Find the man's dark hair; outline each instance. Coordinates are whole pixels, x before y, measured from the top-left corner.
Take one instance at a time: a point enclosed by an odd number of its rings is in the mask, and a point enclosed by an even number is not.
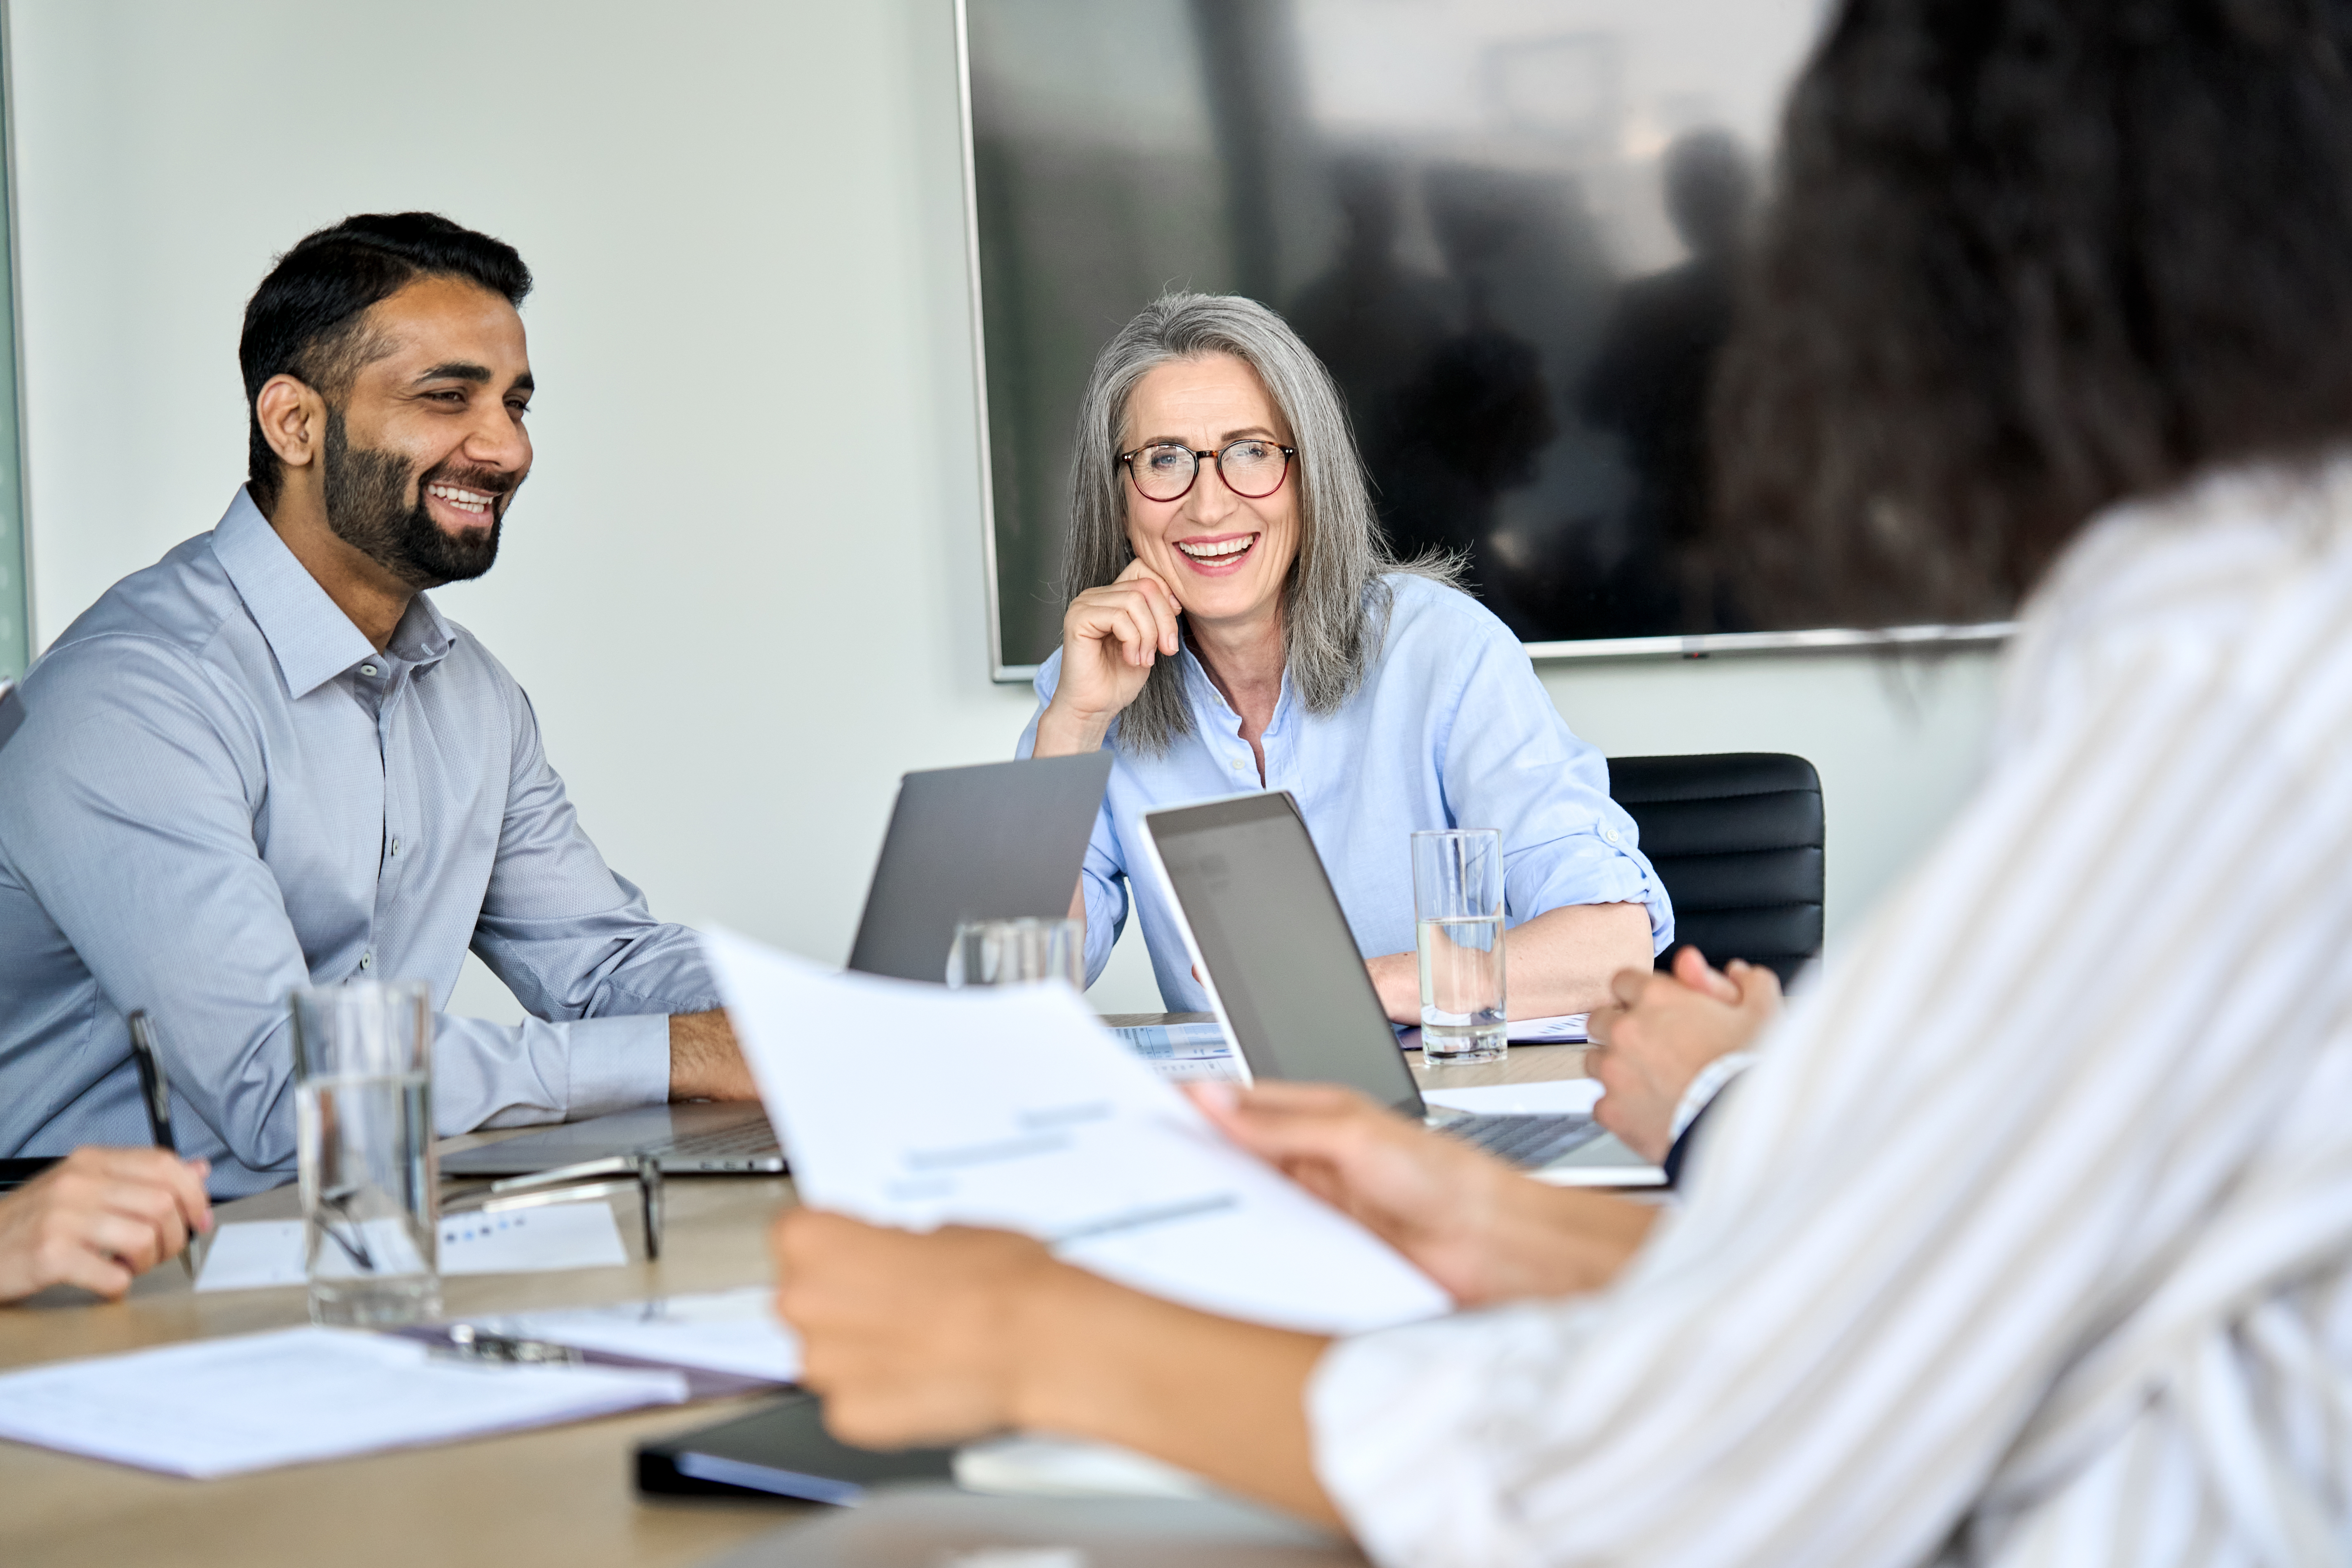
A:
[[[338,405],[359,370],[372,358],[363,319],[370,308],[417,279],[449,276],[470,281],[519,307],[532,287],[531,274],[514,247],[430,212],[356,215],[307,236],[281,256],[247,306],[238,352],[249,412],[248,480],[255,501],[266,510],[275,504],[281,477],[279,461],[262,435],[257,412],[257,395],[272,376],[290,374]]]
[[[2204,469],[2258,459],[2305,462],[2352,435],[2352,0],[1845,0],[1794,91],[1787,112],[1779,185],[1715,391],[1718,526],[1776,614],[1966,620],[2001,616],[2094,512],[2119,500],[2163,492]]]

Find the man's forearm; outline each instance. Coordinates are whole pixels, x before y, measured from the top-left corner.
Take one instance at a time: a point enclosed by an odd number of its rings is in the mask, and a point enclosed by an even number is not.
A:
[[[1295,1514],[1339,1529],[1344,1524],[1315,1475],[1306,1406],[1307,1385],[1328,1340],[1215,1317],[1134,1291],[1068,1265],[1055,1265],[1023,1304],[1013,1415],[1018,1427],[1094,1437],[1150,1454]]]
[[[703,1013],[675,1015],[670,1016],[670,1100],[675,1100],[699,1099],[736,1100],[757,1098],[757,1090],[724,1011],[714,1010]]]

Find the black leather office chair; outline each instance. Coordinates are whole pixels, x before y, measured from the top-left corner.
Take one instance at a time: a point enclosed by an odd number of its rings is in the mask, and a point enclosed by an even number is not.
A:
[[[1636,821],[1642,848],[1658,873],[1675,907],[1675,941],[1657,962],[1664,969],[1678,946],[1694,942],[1715,966],[1737,957],[1773,969],[1785,983],[1821,950],[1823,921],[1824,820],[1819,777],[1811,763],[1798,756],[1774,753],[1725,753],[1610,759],[1611,795]]]

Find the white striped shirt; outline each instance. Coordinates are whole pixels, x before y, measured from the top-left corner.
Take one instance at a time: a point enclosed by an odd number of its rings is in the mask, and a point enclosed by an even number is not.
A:
[[[1688,1199],[1606,1293],[1474,1313],[1342,1342],[1327,1356],[1309,1392],[1319,1474],[1371,1554],[1391,1564],[2126,1564],[2343,1563],[2352,1556],[2352,461],[2305,481],[2243,471],[2095,522],[2034,598],[2011,654],[1990,773],[1931,853],[1761,1043],[1759,1061],[1702,1134]]]

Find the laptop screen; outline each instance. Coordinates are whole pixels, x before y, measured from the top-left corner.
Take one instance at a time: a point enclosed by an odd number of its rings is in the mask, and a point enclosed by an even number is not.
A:
[[[906,773],[875,873],[848,967],[865,973],[941,984],[956,925],[966,919],[1060,918],[1068,912],[1114,759],[1108,751]]]
[[[1237,1046],[1255,1077],[1345,1083],[1418,1120],[1425,1111],[1418,1088],[1398,1047],[1332,886],[1295,804],[1285,792],[1271,793],[1149,814],[1146,824]]]

